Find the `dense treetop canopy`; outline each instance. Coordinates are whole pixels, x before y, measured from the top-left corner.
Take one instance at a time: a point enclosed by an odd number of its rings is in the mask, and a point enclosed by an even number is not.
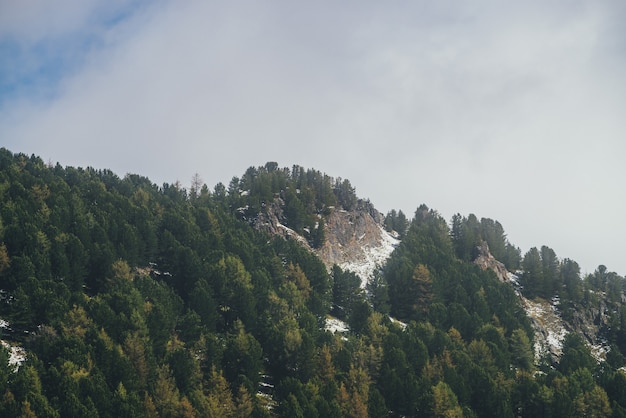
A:
[[[296,241],[270,236],[251,227],[250,220],[274,203],[282,208],[287,226],[302,234],[314,247],[324,241],[324,218],[333,207],[354,210],[358,199],[350,182],[300,167],[280,168],[275,162],[249,169],[240,177],[210,189],[196,176],[188,190],[177,183],[158,186],[140,175],[119,176],[108,170],[52,166],[37,158],[0,149],[0,317],[11,325],[3,330],[3,339],[24,347],[28,355],[18,368],[8,364],[8,348],[0,348],[0,416],[89,417],[149,416],[154,417],[328,417],[443,416],[450,417],[623,416],[626,411],[626,375],[620,372],[626,341],[626,310],[621,309],[624,279],[601,268],[584,280],[575,261],[558,259],[551,248],[531,249],[524,257],[507,239],[499,222],[456,215],[449,224],[434,210],[419,205],[412,219],[392,210],[385,219],[386,228],[397,230],[403,241],[364,290],[357,275],[334,266],[329,272],[320,260]],[[533,329],[512,287],[472,263],[477,243],[486,242],[494,255],[511,270],[521,269],[524,291],[529,298],[560,296],[564,314],[599,303],[599,294],[607,294],[613,315],[605,334],[613,349],[605,362],[597,363],[578,334],[566,336],[561,362],[536,361],[533,354]],[[334,333],[324,327],[330,315],[346,322],[348,332]]]

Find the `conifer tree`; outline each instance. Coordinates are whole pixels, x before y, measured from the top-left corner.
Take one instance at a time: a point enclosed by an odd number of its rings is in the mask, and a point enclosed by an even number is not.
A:
[[[433,387],[433,413],[435,417],[448,418],[461,418],[464,416],[461,408],[458,403],[457,397],[448,385],[445,382],[441,381]]]
[[[408,291],[413,290],[415,295],[415,305],[413,309],[416,313],[424,315],[428,313],[433,302],[434,298],[433,287],[433,283],[430,272],[426,266],[422,264],[418,264],[414,270],[412,278],[414,287]]]
[[[533,365],[534,357],[530,340],[524,330],[519,328],[514,330],[510,337],[511,357],[514,366],[524,370],[531,370]]]

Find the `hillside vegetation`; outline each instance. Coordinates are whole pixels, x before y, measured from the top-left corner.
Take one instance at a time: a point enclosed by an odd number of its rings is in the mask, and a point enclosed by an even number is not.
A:
[[[570,260],[559,260],[550,248],[533,249],[523,256],[507,239],[499,222],[456,215],[450,226],[436,211],[420,205],[410,220],[402,212],[390,211],[384,223],[403,238],[384,266],[362,289],[361,278],[336,266],[328,269],[312,250],[326,243],[325,221],[332,210],[355,210],[359,201],[351,182],[299,167],[279,168],[275,162],[249,169],[240,177],[210,189],[196,176],[188,190],[179,184],[156,185],[141,175],[118,176],[111,171],[47,165],[39,158],[0,150],[0,318],[7,322],[2,339],[23,347],[28,356],[18,367],[8,364],[9,349],[0,347],[0,416],[49,417],[384,417],[388,416],[451,417],[518,417],[626,416],[626,375],[620,369],[626,344],[626,312],[622,304],[624,279],[600,267],[594,274],[581,279],[579,266]],[[575,318],[600,305],[605,306],[603,336],[612,347],[605,361],[596,361],[579,333],[566,334],[560,359],[534,359],[533,328],[512,287],[473,263],[477,244],[487,242],[494,256],[512,270],[521,269],[520,282],[528,299],[560,297],[563,315]],[[284,226],[307,240],[286,239],[255,228],[259,217],[278,204]],[[348,331],[333,333],[325,327],[330,315],[347,323]]]

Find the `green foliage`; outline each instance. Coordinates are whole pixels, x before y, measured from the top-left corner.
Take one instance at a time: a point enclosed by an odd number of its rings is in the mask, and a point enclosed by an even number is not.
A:
[[[481,218],[480,222],[474,214],[470,214],[467,218],[463,217],[459,214],[455,214],[451,220],[451,229],[450,233],[457,257],[466,261],[473,261],[478,255],[478,247],[484,243],[487,244],[492,255],[498,260],[504,263],[509,270],[519,269],[521,257],[519,248],[516,247],[509,243],[503,228],[499,222],[488,218]]]
[[[354,273],[349,271],[343,271],[339,266],[334,265],[332,269],[333,285],[332,311],[333,315],[340,319],[345,319],[351,315],[358,302],[363,299],[361,284],[361,278]]]
[[[409,223],[407,219],[405,214],[401,210],[397,211],[393,209],[385,216],[384,223],[386,229],[390,232],[394,231],[397,232],[400,239],[403,239],[409,226]]]
[[[570,374],[579,369],[594,370],[596,363],[587,346],[580,335],[575,333],[570,333],[565,336],[562,347],[563,353],[559,362],[558,369],[565,374]]]
[[[517,367],[523,370],[531,370],[533,367],[533,354],[531,342],[527,335],[523,329],[517,329],[512,332],[510,339],[511,355],[512,364]]]
[[[384,275],[380,271],[376,271],[371,279],[366,283],[366,290],[368,293],[368,297],[374,309],[379,312],[384,314],[388,314],[390,310],[388,285]]]
[[[271,161],[211,190],[194,175],[189,192],[178,183],[159,186],[136,174],[120,178],[110,171],[45,165],[41,159],[0,150],[0,316],[12,325],[3,337],[26,348],[28,359],[18,368],[8,364],[8,349],[0,347],[0,416],[160,416],[304,416],[468,416],[620,416],[626,409],[626,382],[621,367],[626,346],[626,311],[620,306],[624,279],[602,267],[581,281],[579,265],[570,260],[559,261],[549,247],[532,250],[524,259],[524,284],[532,296],[550,297],[559,293],[564,311],[595,302],[600,291],[607,294],[612,305],[606,336],[613,344],[606,363],[599,367],[584,343],[573,334],[565,339],[561,360],[548,374],[534,373],[531,326],[512,287],[472,264],[478,242],[486,242],[495,256],[512,269],[520,266],[519,250],[508,242],[500,223],[487,219],[453,217],[450,228],[438,213],[422,204],[409,222],[402,212],[391,211],[385,218],[386,227],[399,233],[402,241],[381,271],[362,290],[360,277],[335,266],[329,274],[321,260],[294,240],[269,237],[251,227],[258,215],[270,210],[284,213],[280,222],[304,235],[315,249],[325,245],[325,222],[332,208],[351,210],[361,206],[350,182],[297,166],[287,169]],[[330,313],[347,321],[351,331],[334,335],[324,330],[324,321]]]
[[[530,298],[539,297],[546,299],[550,299],[562,289],[562,283],[561,264],[552,249],[546,246],[542,246],[540,251],[535,247],[531,248],[525,255],[522,264],[524,272],[520,279],[525,295]],[[568,268],[573,268],[569,265]]]

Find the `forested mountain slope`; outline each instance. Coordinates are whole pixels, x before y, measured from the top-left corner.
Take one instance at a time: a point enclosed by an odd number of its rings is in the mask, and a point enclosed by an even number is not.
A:
[[[329,241],[326,226],[334,213],[355,211],[360,203],[350,182],[299,167],[281,168],[275,163],[250,169],[227,185],[218,184],[211,190],[196,178],[188,190],[178,184],[158,186],[135,174],[121,178],[111,171],[46,165],[41,159],[0,149],[0,318],[10,323],[2,338],[25,349],[27,356],[18,368],[8,364],[8,350],[0,348],[0,415],[52,417],[182,416],[235,417],[446,416],[451,417],[624,416],[626,401],[626,376],[621,372],[623,335],[620,277],[600,269],[595,276],[574,282],[576,266],[541,249],[538,265],[533,254],[522,257],[494,221],[455,217],[450,228],[437,212],[421,205],[409,221],[401,212],[388,214],[381,222],[402,237],[381,272],[373,275],[364,290],[357,274],[324,264],[316,254]],[[487,241],[495,257],[512,269],[524,269],[520,282],[529,298],[548,297],[559,291],[564,315],[576,316],[579,307],[595,303],[602,292],[610,297],[612,314],[607,325],[607,338],[615,340],[606,362],[597,363],[578,334],[566,335],[560,360],[535,363],[532,348],[533,328],[512,287],[473,263],[477,241]],[[334,334],[324,328],[330,314],[347,322],[350,331]],[[285,239],[276,229],[297,233],[298,239]],[[390,319],[390,315],[408,324],[405,328]]]

